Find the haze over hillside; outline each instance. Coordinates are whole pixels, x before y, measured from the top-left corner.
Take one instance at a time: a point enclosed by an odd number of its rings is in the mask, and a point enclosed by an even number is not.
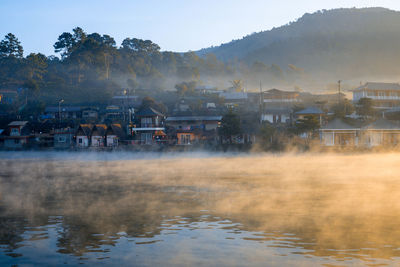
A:
[[[287,68],[288,64],[292,64],[310,74],[314,80],[341,79],[356,81],[376,79],[377,80],[399,80],[400,72],[400,12],[382,8],[367,8],[359,9],[344,9],[325,10],[310,14],[305,14],[296,21],[274,29],[249,35],[239,40],[235,40],[217,47],[213,47],[200,50],[198,54],[203,55],[210,53],[216,54],[217,58],[226,61],[239,60],[250,64],[259,61],[267,65],[276,64],[283,69]]]

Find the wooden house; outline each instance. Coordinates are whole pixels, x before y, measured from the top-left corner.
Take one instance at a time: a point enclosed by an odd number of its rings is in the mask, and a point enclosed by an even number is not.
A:
[[[65,148],[69,148],[73,146],[74,144],[74,137],[75,133],[74,129],[70,128],[63,128],[59,129],[56,129],[54,132],[53,138],[54,142],[54,148],[60,148],[58,149]]]
[[[80,148],[84,148],[89,147],[90,139],[91,135],[92,125],[88,124],[80,124],[76,132],[76,146]]]
[[[7,127],[0,137],[2,139],[3,139],[5,149],[6,148],[23,148],[32,145],[34,142],[34,135],[31,128],[30,124],[26,121],[14,121],[10,123],[9,123]]]
[[[111,125],[107,127],[106,134],[106,146],[109,147],[115,147],[120,145],[121,141],[125,139],[126,137],[125,133],[120,124],[111,124]]]
[[[104,124],[98,124],[94,125],[91,131],[90,140],[90,146],[93,147],[103,147],[105,146],[106,138],[106,134],[107,126]]]
[[[189,145],[198,142],[205,141],[217,137],[217,129],[220,125],[223,116],[175,116],[173,117],[168,117],[166,120],[166,125],[170,130],[172,127],[174,133],[176,134],[176,138],[177,144],[182,145]]]
[[[167,141],[166,139],[164,123],[165,117],[162,113],[150,107],[146,107],[138,111],[135,115],[135,124],[133,128],[131,128],[132,133],[135,137],[136,141],[140,144],[152,144],[163,143]]]
[[[386,146],[396,146],[400,144],[400,127],[399,123],[391,121],[384,119],[380,119],[376,121],[367,125],[362,128],[361,140],[360,144],[367,147]]]
[[[358,146],[359,140],[360,131],[360,127],[353,126],[347,123],[346,123],[339,119],[335,119],[326,125],[320,128],[320,137],[322,145],[327,146]]]

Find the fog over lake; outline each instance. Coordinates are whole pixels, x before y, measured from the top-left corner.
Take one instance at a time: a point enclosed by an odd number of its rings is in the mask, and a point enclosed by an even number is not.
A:
[[[162,154],[116,153],[63,153],[1,152],[0,160],[0,265],[55,265],[68,264],[103,265],[172,266],[202,265],[207,266],[235,265],[272,266],[303,265],[337,266],[382,264],[392,266],[400,264],[400,153],[350,154],[219,154],[193,153]]]

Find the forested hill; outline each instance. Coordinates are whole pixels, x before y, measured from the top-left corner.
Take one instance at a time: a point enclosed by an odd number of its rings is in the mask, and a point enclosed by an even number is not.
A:
[[[283,68],[289,64],[294,64],[308,72],[326,74],[330,76],[341,76],[348,79],[357,76],[388,76],[400,74],[399,68],[400,50],[400,12],[382,8],[369,8],[359,9],[344,9],[325,10],[310,14],[305,14],[296,21],[274,29],[253,34],[220,46],[204,49],[196,52],[200,55],[211,53],[215,54],[219,60],[229,61],[235,58],[250,63],[260,61],[268,65],[274,63]]]

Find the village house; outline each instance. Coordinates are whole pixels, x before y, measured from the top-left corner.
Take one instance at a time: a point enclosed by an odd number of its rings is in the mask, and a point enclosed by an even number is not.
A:
[[[116,147],[120,145],[121,141],[123,141],[126,137],[125,133],[120,124],[111,124],[111,125],[107,127],[106,134],[106,146],[109,147]]]
[[[97,108],[92,107],[82,108],[82,118],[86,120],[95,121],[99,118],[99,109]]]
[[[346,123],[339,119],[335,119],[326,125],[320,128],[320,136],[321,144],[325,146],[358,146],[359,143],[360,127],[356,127]]]
[[[173,129],[174,138],[176,138],[178,145],[189,145],[198,142],[205,141],[209,141],[217,138],[217,129],[220,125],[223,116],[176,116],[174,117],[168,117],[166,120],[166,125],[169,129]]]
[[[262,107],[261,118],[260,117],[261,122],[268,122],[273,124],[286,123],[291,123],[293,119],[293,108],[297,105],[301,103],[300,95],[298,92],[290,91],[284,91],[276,89],[273,89],[266,91],[261,94],[262,104],[261,102]]]
[[[57,119],[73,119],[82,118],[82,111],[81,107],[73,106],[60,106],[62,107],[55,106],[45,107],[45,116],[46,118]]]
[[[218,94],[220,98],[224,99],[224,105],[228,108],[234,108],[239,106],[244,105],[248,102],[248,94],[245,92],[222,92]]]
[[[76,147],[81,148],[85,148],[89,147],[89,144],[91,135],[92,125],[88,124],[80,124],[76,132]]]
[[[199,86],[195,88],[196,89],[194,90],[200,94],[205,95],[218,94],[222,91],[219,91],[217,87],[211,86]]]
[[[54,130],[54,136],[53,134],[54,144],[54,148],[60,149],[64,149],[73,147],[74,145],[74,136],[75,132],[74,129],[67,127],[69,128],[63,128]]]
[[[90,146],[93,147],[103,147],[105,146],[106,138],[106,134],[107,126],[103,124],[95,124],[91,130],[90,139]]]
[[[398,122],[394,122],[382,118],[361,128],[362,131],[360,145],[368,147],[385,146],[395,146],[400,144],[400,126]]]
[[[368,98],[373,99],[374,107],[381,110],[393,109],[392,108],[400,107],[400,84],[396,83],[384,83],[372,82],[368,82],[362,85],[357,88],[352,90],[353,94],[353,102],[356,103],[362,98]]]
[[[35,137],[33,133],[30,125],[28,121],[14,121],[10,123],[9,123],[7,127],[2,133],[0,137],[3,140],[5,149],[6,148],[23,148],[31,145],[34,143]]]
[[[165,115],[151,107],[147,107],[138,111],[135,115],[135,120],[136,122],[131,129],[132,135],[135,136],[135,139],[138,144],[144,144],[148,145],[153,144],[159,144],[167,142],[164,125]]]

